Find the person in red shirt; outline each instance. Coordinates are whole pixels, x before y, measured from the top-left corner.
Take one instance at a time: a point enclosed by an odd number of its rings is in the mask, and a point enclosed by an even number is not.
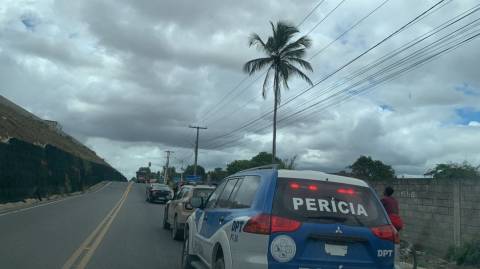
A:
[[[404,228],[403,227],[403,222],[399,214],[399,204],[397,200],[393,197],[392,196],[395,190],[391,187],[389,186],[385,188],[384,192],[384,196],[381,200],[382,203],[394,227],[399,231]]]

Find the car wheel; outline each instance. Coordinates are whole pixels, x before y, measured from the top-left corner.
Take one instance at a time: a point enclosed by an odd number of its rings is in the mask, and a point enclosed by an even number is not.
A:
[[[219,259],[218,257],[215,263],[214,268],[215,269],[223,269],[225,268],[225,264],[224,259],[223,257],[219,257]]]
[[[181,240],[181,233],[179,232],[182,232],[178,229],[177,216],[175,216],[174,219],[172,228],[171,232],[172,230],[172,238],[175,240]]]
[[[190,255],[189,252],[189,231],[187,230],[185,230],[184,242],[183,244],[182,253],[181,268],[184,269],[193,269],[193,267],[191,264],[191,263],[193,259],[193,255]]]
[[[166,207],[164,211],[163,222],[163,228],[166,229],[170,229],[170,224],[168,222],[168,212]]]

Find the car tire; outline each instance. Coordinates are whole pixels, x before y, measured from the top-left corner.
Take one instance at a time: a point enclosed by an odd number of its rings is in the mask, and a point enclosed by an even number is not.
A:
[[[168,211],[166,207],[164,211],[163,222],[163,228],[167,230],[170,229],[170,224],[168,222]]]
[[[191,269],[195,268],[191,264],[194,259],[194,256],[189,254],[189,245],[190,241],[189,236],[189,232],[187,228],[184,233],[184,241],[182,251],[181,264],[181,268],[184,269]]]
[[[178,227],[177,218],[177,216],[175,216],[174,219],[171,231],[172,231],[172,238],[175,240],[180,241],[182,239],[182,235],[181,231]]]
[[[225,264],[224,259],[222,256],[217,258],[215,263],[214,265],[214,269],[225,269]]]

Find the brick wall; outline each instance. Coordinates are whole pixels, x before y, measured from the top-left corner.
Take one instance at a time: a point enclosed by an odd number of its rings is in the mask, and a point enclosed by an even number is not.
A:
[[[375,188],[381,197],[384,188],[388,185],[392,186],[395,190],[394,196],[399,200],[402,217],[405,223],[405,230],[401,233],[403,237],[412,242],[443,255],[450,245],[459,245],[475,236],[480,234],[480,180],[455,180],[455,181],[427,179],[399,179],[394,181],[384,182],[370,182],[371,186]]]

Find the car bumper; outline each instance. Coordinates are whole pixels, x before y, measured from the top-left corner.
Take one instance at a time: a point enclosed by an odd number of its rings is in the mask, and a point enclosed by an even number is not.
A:
[[[169,199],[168,198],[163,196],[159,196],[155,197],[156,196],[151,196],[151,200],[154,201],[167,202]]]

